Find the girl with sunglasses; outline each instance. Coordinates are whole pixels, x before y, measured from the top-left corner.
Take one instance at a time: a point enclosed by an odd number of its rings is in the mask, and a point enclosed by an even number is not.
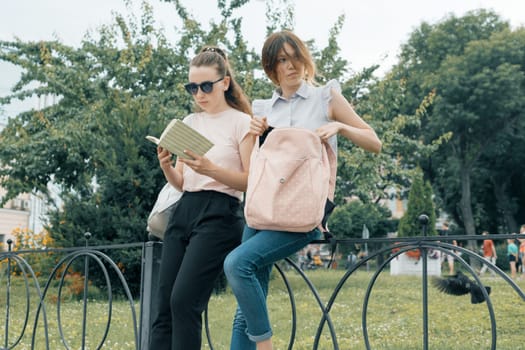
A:
[[[233,76],[226,56],[220,48],[206,46],[190,63],[188,84],[184,87],[193,97],[197,110],[182,120],[212,141],[215,145],[202,157],[189,150],[185,151],[192,159],[178,158],[173,167],[171,154],[160,146],[157,150],[160,166],[168,182],[176,188],[183,191],[182,197],[176,204],[165,233],[154,314],[149,349],[162,350],[201,350],[202,313],[207,305],[216,280],[220,273],[225,256],[240,243],[244,223],[241,206],[242,195],[246,189],[250,155],[254,142],[253,136],[249,134],[251,115],[250,103]]]
[[[270,99],[253,101],[254,117],[251,122],[251,134],[258,136],[262,135],[271,127],[295,127],[306,128],[316,132],[321,139],[327,142],[337,155],[337,135],[341,135],[366,150],[377,153],[381,148],[381,142],[372,128],[355,112],[350,104],[343,96],[339,85],[334,79],[323,86],[318,86],[314,80],[316,73],[314,62],[305,44],[293,32],[284,31],[271,34],[264,43],[261,57],[264,71],[277,88]],[[234,318],[230,350],[265,350],[272,349],[272,331],[266,301],[271,269],[274,263],[295,253],[314,240],[322,238],[319,229],[303,233],[266,230],[257,230],[245,225],[241,245],[234,249],[227,257],[224,264],[224,270],[238,303],[237,311]]]

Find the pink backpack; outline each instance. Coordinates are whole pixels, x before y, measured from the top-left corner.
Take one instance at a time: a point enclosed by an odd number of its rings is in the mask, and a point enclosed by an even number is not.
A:
[[[286,127],[272,129],[261,146],[257,143],[252,151],[244,211],[246,221],[249,226],[256,229],[296,232],[308,232],[319,226],[323,221],[327,200],[333,200],[335,188],[336,166],[335,155],[330,145],[323,142],[317,134],[307,129]]]

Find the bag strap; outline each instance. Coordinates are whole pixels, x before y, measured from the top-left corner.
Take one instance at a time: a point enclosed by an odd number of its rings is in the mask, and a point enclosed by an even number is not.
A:
[[[263,134],[256,138],[256,145],[255,145],[257,148],[261,147],[269,134],[274,128],[275,127],[269,126],[263,133]]]
[[[328,142],[323,141],[323,144],[327,154],[328,160],[327,158],[330,168],[330,174],[328,198],[332,201],[334,200],[335,192],[336,179],[337,169],[337,159],[334,151],[331,146]]]
[[[328,242],[330,246],[331,256],[328,264],[327,265],[327,269],[329,269],[334,261],[335,254],[337,247],[337,241],[335,237],[329,230],[327,226],[327,222],[330,215],[335,207],[335,203],[333,202],[335,195],[335,191],[337,168],[337,162],[335,153],[331,146],[328,142],[323,142],[324,147],[328,158],[328,162],[330,167],[330,172],[329,187],[328,198],[325,205],[325,213],[322,221],[321,226],[323,230],[324,240]]]
[[[324,237],[324,240],[328,242],[330,246],[331,254],[329,262],[327,265],[328,270],[334,261],[335,254],[337,247],[337,241],[334,235],[328,231],[324,231],[323,233]]]

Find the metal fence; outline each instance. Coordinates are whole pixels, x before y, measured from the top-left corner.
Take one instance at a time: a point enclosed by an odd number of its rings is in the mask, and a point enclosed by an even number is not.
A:
[[[65,294],[66,277],[73,266],[83,266],[83,276],[79,280],[80,297],[76,304],[81,310],[81,330],[75,338],[81,349],[93,349],[110,348],[107,343],[113,316],[114,288],[112,281],[119,280],[121,290],[119,299],[124,299],[128,305],[128,317],[131,321],[128,331],[133,334],[132,347],[138,350],[146,350],[149,339],[152,317],[151,313],[154,294],[154,289],[162,248],[162,242],[148,242],[102,246],[90,246],[62,249],[11,251],[0,253],[0,262],[3,268],[0,289],[0,305],[4,310],[3,338],[0,331],[0,349],[21,349],[21,340],[25,337],[31,338],[31,349],[72,349],[73,346],[66,336],[62,301]],[[478,253],[450,244],[452,240],[475,240],[516,238],[516,235],[463,236],[426,236],[426,224],[423,219],[422,235],[418,237],[357,239],[338,240],[336,245],[349,244],[366,244],[380,247],[350,266],[346,270],[326,303],[322,300],[315,286],[293,258],[286,259],[287,266],[297,273],[306,284],[322,314],[311,349],[318,349],[322,331],[328,329],[333,349],[340,350],[336,328],[331,317],[332,307],[337,301],[341,290],[351,275],[367,266],[371,261],[378,262],[372,274],[364,295],[361,316],[361,326],[366,349],[371,349],[368,325],[368,307],[371,294],[379,275],[387,269],[392,260],[407,252],[416,249],[420,251],[422,267],[421,279],[422,301],[422,346],[424,350],[429,349],[428,302],[428,254],[436,251],[451,255],[459,262],[461,267],[470,273],[477,285],[484,286],[472,266],[473,262],[488,264]],[[103,251],[116,249],[137,249],[140,253],[142,261],[140,300],[134,299],[120,266]],[[97,322],[101,334],[95,342],[88,334],[94,323],[89,311],[93,301],[90,297],[90,276],[96,267],[106,284],[104,306],[105,320]],[[297,320],[294,290],[288,280],[289,271],[279,263],[275,267],[288,292],[291,309],[291,329],[287,349],[293,349],[297,336]],[[45,279],[36,272],[25,257],[51,253],[62,254],[55,263],[50,274]],[[497,339],[496,317],[490,295],[482,288],[490,320],[491,334],[491,349],[496,349]],[[518,285],[503,270],[489,263],[489,268],[513,288],[521,300],[525,300],[525,295]],[[210,349],[214,348],[206,311],[204,327]],[[21,324],[12,329],[13,315],[15,311],[23,314]],[[58,332],[59,344],[51,344],[49,335]],[[13,287],[14,275],[21,286]],[[329,242],[316,240],[316,244]],[[49,313],[52,308],[57,314]],[[387,259],[377,259],[386,255]],[[15,306],[13,299],[18,300]],[[525,238],[525,234],[518,237]]]

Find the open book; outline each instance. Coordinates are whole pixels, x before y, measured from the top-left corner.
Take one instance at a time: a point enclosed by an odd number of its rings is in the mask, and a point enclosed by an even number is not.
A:
[[[192,159],[189,155],[185,154],[183,150],[190,150],[202,156],[213,147],[213,143],[194,129],[180,120],[175,119],[170,122],[161,135],[160,139],[152,136],[146,136],[146,139],[164,148],[179,157],[187,159]]]

